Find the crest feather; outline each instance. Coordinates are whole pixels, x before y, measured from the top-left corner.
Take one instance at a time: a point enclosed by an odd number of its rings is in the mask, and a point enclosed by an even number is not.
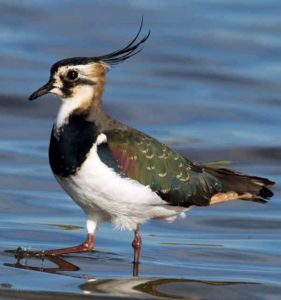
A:
[[[140,27],[136,35],[130,43],[125,47],[104,55],[96,57],[94,58],[98,61],[102,61],[110,65],[114,65],[124,61],[135,55],[144,49],[141,47],[140,49],[140,46],[147,40],[150,35],[150,29],[149,31],[141,40],[137,42],[137,40],[142,30],[143,24],[143,17],[141,21]]]
[[[95,57],[74,57],[61,60],[54,64],[51,69],[51,74],[57,72],[58,68],[63,66],[67,66],[84,65],[92,63],[102,63],[105,69],[108,69],[109,66],[117,64],[122,62],[126,60],[140,52],[143,48],[141,46],[148,38],[150,35],[150,29],[148,32],[143,38],[137,41],[139,37],[142,30],[143,24],[143,17],[138,31],[136,35],[128,45],[123,48],[117,50],[113,52],[103,55]]]

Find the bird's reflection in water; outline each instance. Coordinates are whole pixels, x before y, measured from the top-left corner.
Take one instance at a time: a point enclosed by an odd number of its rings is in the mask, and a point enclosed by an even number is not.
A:
[[[206,299],[206,295],[209,300],[217,300],[218,298],[231,300],[240,298],[251,286],[251,290],[258,292],[262,291],[263,287],[262,284],[250,282],[209,281],[173,278],[158,278],[138,277],[138,265],[133,265],[133,276],[128,278],[116,278],[105,280],[100,280],[88,275],[83,275],[79,272],[75,274],[72,272],[76,272],[81,269],[74,264],[59,256],[45,256],[44,258],[32,257],[29,252],[15,250],[5,251],[16,256],[15,263],[5,263],[6,266],[28,270],[43,272],[67,276],[86,279],[85,283],[79,285],[78,288],[86,294],[106,294],[132,298],[152,296],[158,298],[188,299],[193,300]]]
[[[79,286],[80,289],[89,294],[105,293],[128,297],[129,296],[134,298],[152,296],[161,299],[165,298],[172,299],[187,299],[192,300],[207,299],[211,300],[224,299],[235,300],[240,298],[242,292],[242,295],[249,285],[259,288],[259,283],[236,282],[223,282],[207,281],[183,279],[171,278],[141,278],[131,277],[133,278],[121,279],[115,279],[91,281],[88,282]]]
[[[15,263],[5,263],[5,265],[16,268],[29,270],[50,273],[59,273],[65,271],[71,271],[71,272],[80,270],[80,268],[72,263],[58,256],[45,256],[44,258],[34,257],[29,253],[25,255],[24,251],[18,250],[8,250],[4,252],[11,253],[15,255]],[[49,267],[51,262],[56,267]]]
[[[7,263],[4,265],[11,267],[29,270],[49,273],[53,273],[68,272],[79,271],[80,269],[78,266],[68,261],[63,257],[55,255],[48,255],[38,256],[38,252],[33,252],[19,248],[15,250],[7,250],[4,252],[12,254],[15,256],[15,263]],[[139,263],[132,263],[132,277],[139,277]],[[50,264],[48,263],[53,263],[56,267],[45,266]],[[77,277],[88,277],[87,275],[83,276],[79,275],[80,276],[74,276],[73,274],[70,276]]]

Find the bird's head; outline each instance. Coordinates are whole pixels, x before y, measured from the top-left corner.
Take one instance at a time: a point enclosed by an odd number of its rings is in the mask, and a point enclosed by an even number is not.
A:
[[[63,102],[80,101],[85,102],[84,105],[89,104],[96,99],[100,99],[103,91],[104,85],[105,73],[109,66],[107,63],[89,58],[71,58],[62,60],[54,64],[51,69],[49,81],[32,94],[29,99],[33,100],[47,93],[51,93],[57,95]]]
[[[50,73],[50,77],[48,82],[33,93],[29,98],[29,100],[34,100],[43,95],[48,93],[52,93],[60,97],[63,102],[80,102],[80,106],[86,106],[95,105],[99,107],[101,103],[101,97],[104,88],[105,74],[111,65],[117,64],[135,55],[142,50],[141,45],[146,41],[150,34],[150,32],[145,36],[141,40],[137,41],[141,31],[143,22],[142,21],[139,30],[137,34],[129,44],[125,47],[116,51],[97,57],[77,57],[60,60],[52,66]]]

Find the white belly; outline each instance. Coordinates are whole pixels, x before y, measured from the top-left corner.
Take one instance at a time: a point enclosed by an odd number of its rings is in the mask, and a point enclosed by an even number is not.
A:
[[[97,154],[97,145],[95,144],[92,148],[86,160],[76,174],[67,178],[60,177],[56,177],[59,182],[64,189],[85,212],[88,218],[98,223],[104,221],[109,221],[119,228],[136,229],[137,224],[142,224],[151,219],[161,219],[172,220],[180,213],[187,210],[186,208],[176,207],[170,206],[164,201],[154,192],[148,186],[144,186],[137,181],[119,176],[114,170],[109,168],[102,162]]]

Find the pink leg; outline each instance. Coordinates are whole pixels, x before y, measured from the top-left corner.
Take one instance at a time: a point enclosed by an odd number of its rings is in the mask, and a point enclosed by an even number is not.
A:
[[[81,244],[77,246],[64,248],[47,250],[45,251],[34,251],[24,250],[20,248],[18,248],[15,252],[17,259],[21,259],[25,257],[36,257],[43,258],[46,256],[53,256],[65,254],[75,253],[84,252],[88,252],[92,250],[94,246],[94,234],[90,233],[89,232],[87,240]]]
[[[139,232],[139,225],[138,225],[136,230],[135,231],[135,235],[134,239],[132,243],[132,247],[134,248],[134,264],[138,264],[139,262],[141,248],[142,242],[141,236]]]
[[[18,259],[28,256],[38,257],[42,258],[46,256],[52,256],[66,254],[83,252],[87,252],[91,251],[94,247],[94,235],[96,228],[97,224],[96,222],[91,220],[87,220],[87,225],[88,237],[86,241],[81,244],[77,246],[58,249],[54,249],[43,251],[27,251],[23,250],[20,248],[16,251],[16,255]]]
[[[87,252],[91,251],[94,247],[94,234],[88,234],[88,237],[86,241],[81,244],[77,246],[70,247],[58,249],[54,249],[41,252],[42,254],[46,256],[57,255],[66,254],[83,252]],[[40,253],[39,251],[39,255],[40,257]]]

